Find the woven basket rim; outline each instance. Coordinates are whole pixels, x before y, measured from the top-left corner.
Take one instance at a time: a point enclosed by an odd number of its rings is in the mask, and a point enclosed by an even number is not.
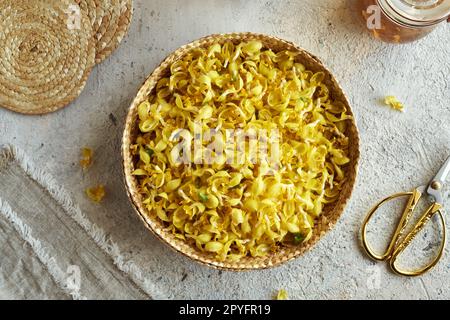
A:
[[[360,156],[359,145],[359,134],[354,115],[346,95],[333,75],[318,58],[291,42],[276,37],[263,34],[246,32],[242,33],[214,34],[199,39],[180,47],[161,62],[143,83],[130,106],[126,117],[122,140],[122,161],[123,177],[127,194],[134,210],[149,231],[173,250],[203,265],[217,269],[221,269],[233,271],[241,271],[271,268],[285,263],[299,257],[309,250],[322,238],[324,234],[332,229],[342,215],[355,187]],[[154,88],[157,82],[171,64],[180,58],[192,49],[198,47],[204,47],[214,42],[223,42],[228,40],[237,41],[260,40],[264,43],[272,42],[280,46],[299,52],[307,63],[324,72],[333,87],[330,94],[339,96],[339,100],[348,107],[348,113],[352,115],[347,131],[349,132],[350,144],[349,152],[351,161],[346,170],[349,175],[338,201],[332,205],[330,209],[322,213],[317,224],[314,229],[313,237],[306,243],[296,247],[282,247],[276,253],[272,253],[265,257],[261,258],[246,257],[236,262],[218,260],[211,254],[201,252],[193,246],[181,240],[177,239],[171,234],[162,230],[160,222],[146,214],[146,210],[142,204],[141,195],[137,192],[135,183],[136,179],[130,174],[133,170],[133,159],[130,152],[132,133],[136,128],[136,108]]]

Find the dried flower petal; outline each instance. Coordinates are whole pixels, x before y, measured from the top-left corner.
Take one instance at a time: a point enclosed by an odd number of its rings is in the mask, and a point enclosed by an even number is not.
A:
[[[80,164],[82,168],[84,170],[91,166],[93,161],[93,153],[92,149],[85,147],[84,149],[83,147],[81,151],[82,157],[81,161],[80,159]]]
[[[288,299],[288,295],[286,290],[284,289],[280,289],[278,292],[276,299],[277,300],[286,300]]]
[[[105,187],[102,185],[98,185],[100,186],[97,186],[86,189],[86,193],[90,200],[91,199],[93,201],[98,203],[101,202],[104,197],[106,193],[105,191]]]
[[[396,110],[403,112],[404,111],[404,107],[403,103],[402,103],[394,96],[387,96],[385,99],[385,104],[391,107]]]

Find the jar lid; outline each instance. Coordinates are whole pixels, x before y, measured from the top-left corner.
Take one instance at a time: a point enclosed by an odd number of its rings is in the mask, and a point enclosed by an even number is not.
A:
[[[378,0],[380,7],[393,19],[398,23],[413,26],[424,27],[436,24],[447,19],[450,15],[450,0]]]

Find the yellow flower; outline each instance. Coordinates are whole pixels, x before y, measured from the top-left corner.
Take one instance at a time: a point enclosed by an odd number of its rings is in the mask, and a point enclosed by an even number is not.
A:
[[[82,159],[80,160],[80,164],[82,168],[82,169],[86,169],[91,166],[92,162],[93,153],[92,149],[85,147],[84,149],[83,147],[81,151],[82,155]]]
[[[385,104],[391,107],[396,110],[403,112],[404,111],[404,107],[403,103],[402,103],[394,96],[387,96],[385,99]]]
[[[135,159],[133,175],[149,215],[160,221],[174,236],[195,246],[201,251],[209,253],[218,260],[236,261],[247,256],[260,257],[279,249],[280,243],[289,242],[298,245],[310,239],[316,221],[321,214],[323,207],[337,200],[345,180],[345,167],[349,162],[346,126],[351,116],[342,102],[333,100],[325,83],[326,75],[321,72],[314,73],[297,61],[297,54],[289,51],[274,52],[256,40],[236,44],[230,41],[192,50],[170,66],[169,74],[158,82],[154,91],[147,96],[137,108],[137,135],[131,150]],[[249,134],[243,138],[245,146],[235,144],[233,149],[229,148],[228,129],[239,129]],[[277,140],[272,132],[278,132],[281,148],[270,148],[269,144]],[[260,145],[250,145],[255,141],[268,147],[265,155]],[[211,163],[202,162],[205,157],[213,158]],[[260,134],[264,129],[267,134],[262,140]],[[286,296],[286,291],[280,291],[280,296]]]
[[[287,300],[288,298],[288,294],[286,290],[284,289],[280,289],[278,292],[276,299],[277,300]]]
[[[90,200],[91,199],[93,201],[98,203],[101,202],[105,195],[106,195],[105,188],[103,185],[100,185],[86,189],[86,193]]]

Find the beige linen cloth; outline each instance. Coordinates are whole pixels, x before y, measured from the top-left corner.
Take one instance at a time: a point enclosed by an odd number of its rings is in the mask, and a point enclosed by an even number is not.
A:
[[[34,167],[21,151],[11,146],[2,146],[0,150],[0,299],[146,299],[155,298],[140,285],[142,277],[134,265],[123,260],[116,246],[108,240],[101,230],[91,223],[71,200],[61,186],[57,185],[49,175]]]

